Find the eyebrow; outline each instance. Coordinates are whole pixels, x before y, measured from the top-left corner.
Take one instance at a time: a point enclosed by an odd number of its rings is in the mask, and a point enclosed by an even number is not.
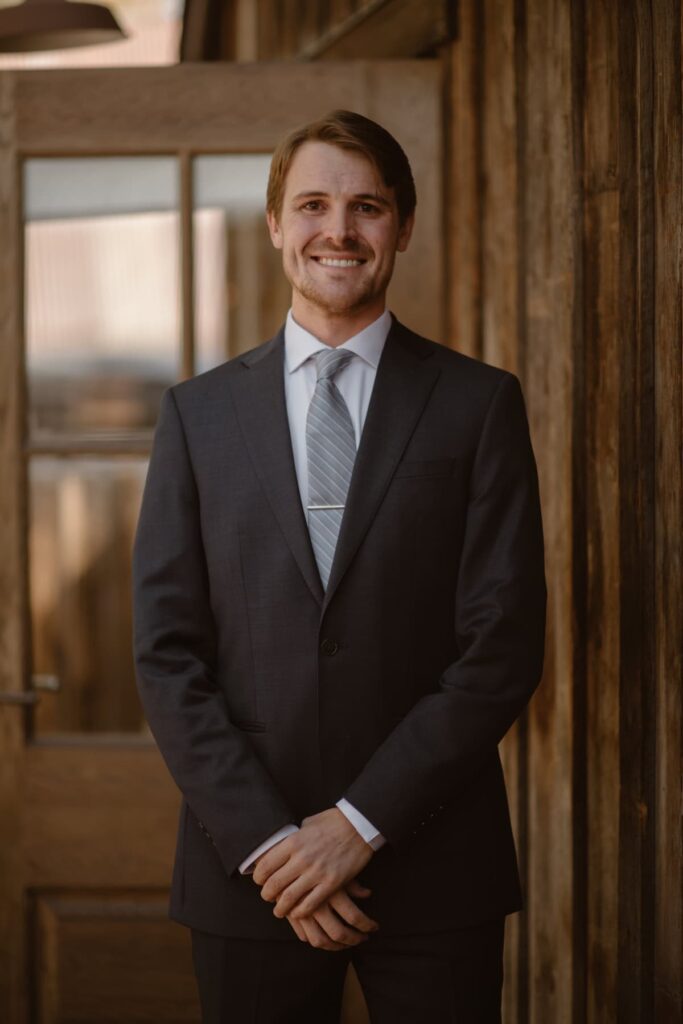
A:
[[[373,193],[358,193],[353,196],[353,200],[359,200],[370,201],[389,209],[391,208],[392,203],[383,196]],[[298,201],[304,198],[328,197],[328,193],[321,191],[305,191],[299,193],[292,197],[292,201]]]

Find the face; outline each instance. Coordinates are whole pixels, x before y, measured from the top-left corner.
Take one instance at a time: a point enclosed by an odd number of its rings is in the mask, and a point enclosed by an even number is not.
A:
[[[282,253],[284,271],[293,289],[292,309],[295,316],[306,312],[333,317],[357,317],[366,313],[380,315],[384,308],[386,290],[392,274],[396,252],[407,249],[413,222],[412,215],[400,228],[394,189],[386,186],[374,164],[361,154],[319,141],[309,141],[299,147],[290,165],[286,180],[281,212],[278,220],[269,211],[267,218],[272,242]]]

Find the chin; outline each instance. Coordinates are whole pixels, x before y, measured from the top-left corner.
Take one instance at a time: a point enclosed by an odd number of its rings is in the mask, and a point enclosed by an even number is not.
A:
[[[314,288],[303,288],[299,290],[306,300],[331,315],[337,316],[356,313],[376,299],[375,292],[365,292],[354,295],[332,295],[324,294]]]

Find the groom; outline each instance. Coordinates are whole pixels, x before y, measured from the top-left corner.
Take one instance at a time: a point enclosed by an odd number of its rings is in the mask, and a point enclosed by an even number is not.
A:
[[[346,966],[353,962],[374,1022],[500,1021],[504,917],[522,904],[498,744],[541,680],[546,598],[537,474],[518,377],[421,337],[399,322],[385,305],[396,253],[408,249],[417,204],[410,166],[398,142],[375,122],[349,111],[335,111],[283,138],[272,160],[267,199],[267,224],[292,290],[291,310],[275,337],[213,370],[170,388],[163,397],[134,549],[135,656],[140,696],[153,734],[182,796],[169,916],[189,927],[204,1022],[337,1022]]]

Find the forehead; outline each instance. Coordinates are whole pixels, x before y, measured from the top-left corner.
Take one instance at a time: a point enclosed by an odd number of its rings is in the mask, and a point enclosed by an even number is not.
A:
[[[340,193],[375,192],[390,198],[393,190],[385,185],[377,168],[370,158],[354,150],[348,150],[329,143],[311,140],[302,144],[295,153],[289,168],[285,184],[285,192],[289,194],[302,191]]]

